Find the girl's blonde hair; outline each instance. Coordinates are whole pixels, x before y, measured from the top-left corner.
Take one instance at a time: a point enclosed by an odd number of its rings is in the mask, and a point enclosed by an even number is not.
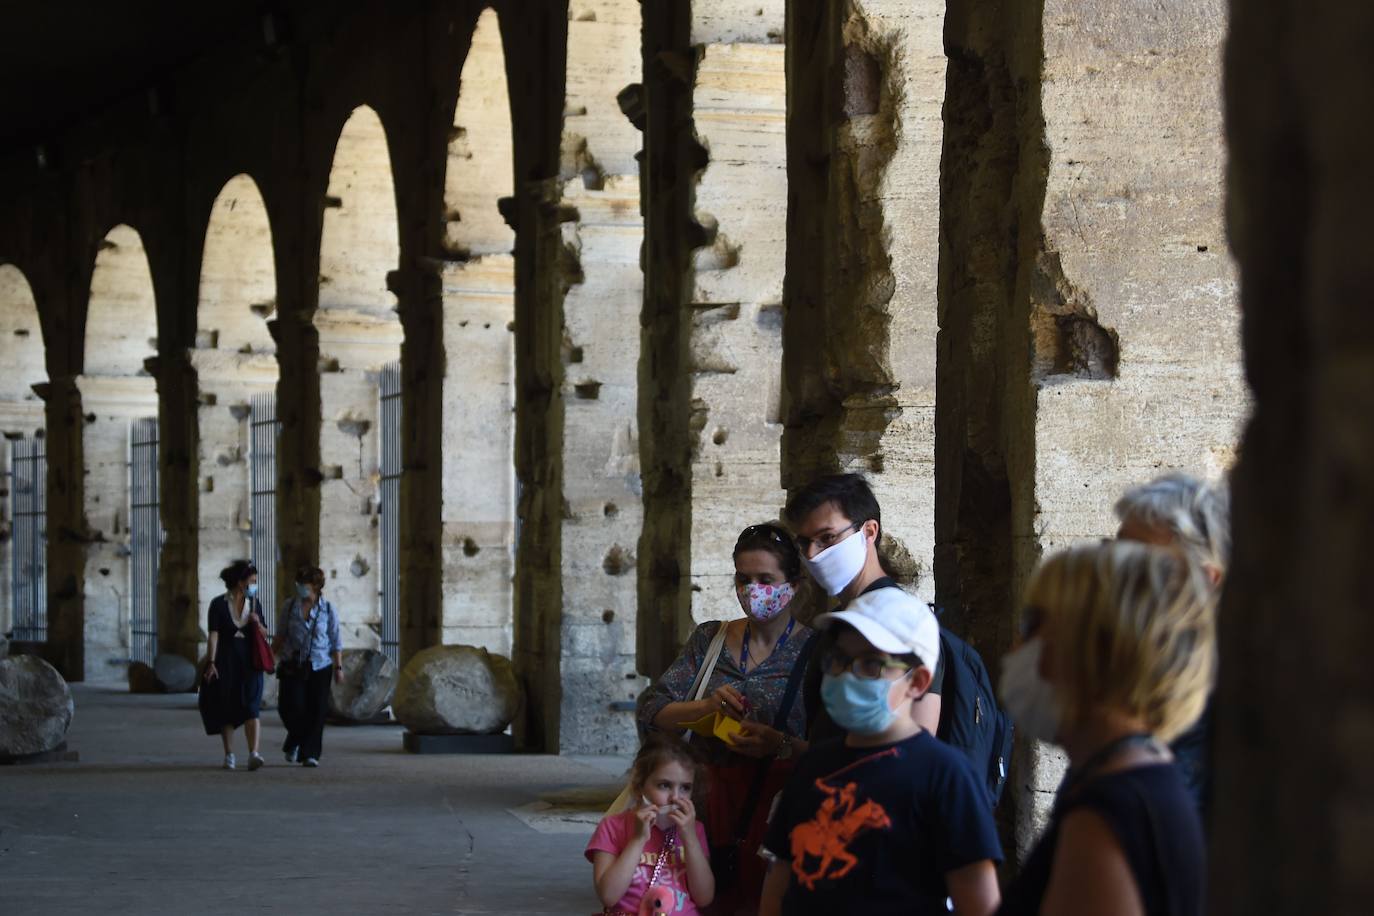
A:
[[[1215,626],[1215,594],[1202,571],[1180,552],[1136,543],[1114,541],[1062,551],[1046,559],[1028,586],[1028,604],[1042,615],[1039,632],[1053,646],[1053,675],[1063,723],[1074,725],[1093,707],[1114,708],[1142,717],[1157,737],[1167,742],[1185,730],[1200,716],[1211,688],[1216,665]]]

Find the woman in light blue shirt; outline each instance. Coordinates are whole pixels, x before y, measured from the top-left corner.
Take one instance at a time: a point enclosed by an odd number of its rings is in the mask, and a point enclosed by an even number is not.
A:
[[[317,767],[321,756],[324,722],[328,711],[331,679],[343,683],[339,619],[334,606],[321,595],[325,577],[318,567],[304,566],[299,569],[295,578],[297,595],[286,602],[279,617],[273,648],[280,660],[277,670],[281,682],[278,703],[280,717],[288,733],[282,748],[288,763],[300,762],[307,767]]]

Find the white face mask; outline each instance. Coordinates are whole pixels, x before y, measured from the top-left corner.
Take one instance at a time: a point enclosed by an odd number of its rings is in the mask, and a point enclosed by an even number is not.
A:
[[[1055,741],[1058,735],[1060,723],[1060,713],[1053,686],[1040,675],[1040,663],[1044,644],[1039,636],[1026,642],[1019,648],[1004,655],[998,696],[1011,716],[1015,726],[1022,734],[1044,741]]]
[[[669,804],[658,809],[655,821],[655,825],[662,831],[666,832],[673,825],[668,816],[677,810],[676,804]],[[654,806],[647,796],[641,796],[642,801],[645,806]]]
[[[817,554],[814,558],[804,559],[804,563],[812,578],[832,597],[841,593],[861,572],[865,564],[867,551],[867,539],[861,527],[849,536]]]

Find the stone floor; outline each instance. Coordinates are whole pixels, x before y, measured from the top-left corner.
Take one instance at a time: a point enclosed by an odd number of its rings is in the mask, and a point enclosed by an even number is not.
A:
[[[219,740],[204,736],[192,696],[143,696],[78,686],[69,746],[80,754],[77,763],[0,767],[0,912],[9,916],[236,913],[349,914],[589,914],[598,908],[582,849],[627,760],[608,758],[414,756],[401,751],[400,729],[389,726],[329,727],[321,769],[287,766],[276,751],[284,735],[275,711],[263,713],[266,769],[221,771]],[[238,737],[240,763],[247,756]]]

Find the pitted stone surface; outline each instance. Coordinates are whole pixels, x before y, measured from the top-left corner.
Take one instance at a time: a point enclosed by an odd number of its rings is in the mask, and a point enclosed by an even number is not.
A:
[[[192,691],[196,686],[198,671],[193,663],[178,655],[162,654],[156,657],[153,668],[158,685],[166,693],[180,693]]]
[[[0,659],[0,757],[40,754],[57,748],[64,739],[74,714],[74,701],[68,685],[55,668],[36,656],[22,655]]]
[[[344,682],[331,682],[330,699],[330,714],[342,720],[359,722],[372,719],[392,700],[398,679],[397,667],[386,654],[372,649],[345,649],[342,653]]]
[[[417,653],[404,668],[397,684],[393,706],[397,719],[411,731],[422,734],[487,734],[500,732],[512,722],[520,708],[521,692],[510,660],[473,646],[436,646]]]

